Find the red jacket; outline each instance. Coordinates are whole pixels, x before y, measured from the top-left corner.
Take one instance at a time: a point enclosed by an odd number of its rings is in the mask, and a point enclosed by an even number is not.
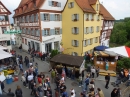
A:
[[[41,83],[42,85],[42,80],[39,76],[38,79],[38,83],[40,84]]]

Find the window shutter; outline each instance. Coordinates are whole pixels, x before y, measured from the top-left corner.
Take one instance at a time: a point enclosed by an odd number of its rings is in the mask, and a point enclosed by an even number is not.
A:
[[[91,27],[87,28],[89,29],[89,33],[91,33]]]
[[[40,36],[40,30],[38,28],[37,32],[37,36]]]
[[[87,34],[87,31],[85,26],[84,30],[84,34]]]
[[[94,31],[94,27],[92,27],[92,34]]]
[[[60,21],[62,21],[62,15],[60,15]]]
[[[42,31],[42,36],[46,35],[45,34],[45,31],[43,29]]]
[[[50,29],[50,35],[55,35],[55,29]]]
[[[50,21],[52,21],[52,14],[50,14]]]
[[[36,14],[36,23],[38,20],[38,14]]]
[[[79,14],[77,14],[77,20],[79,20]]]
[[[75,17],[74,18],[74,13],[72,16],[72,21],[73,21]]]
[[[93,38],[93,43],[97,42],[96,41],[96,38]]]
[[[34,22],[34,13],[32,16],[32,22]]]
[[[77,26],[77,34],[79,34],[79,28]]]
[[[59,7],[61,7],[61,3],[59,1],[58,6]]]
[[[91,18],[92,16],[90,13],[89,16],[89,20],[93,19]]]
[[[49,6],[52,6],[52,1],[48,1]]]
[[[72,29],[72,34],[74,34],[74,26]]]
[[[90,45],[90,38],[88,41],[88,45]]]
[[[40,15],[41,21],[44,21],[44,14],[42,12]]]
[[[11,40],[7,41],[7,46],[10,46],[10,41]]]
[[[93,44],[93,37],[91,40],[91,44]]]
[[[60,34],[62,34],[62,29],[60,29]]]
[[[71,6],[69,2],[68,4],[68,8],[71,8]]]
[[[83,46],[85,47],[86,46],[85,43],[85,39],[83,42]]]
[[[74,1],[72,4],[72,7],[74,7]]]
[[[74,46],[74,40],[72,40],[72,46]]]
[[[79,41],[75,41],[77,42],[77,48],[79,45]]]

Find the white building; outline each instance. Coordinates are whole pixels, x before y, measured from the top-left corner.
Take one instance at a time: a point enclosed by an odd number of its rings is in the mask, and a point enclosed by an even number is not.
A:
[[[17,39],[17,44],[21,45],[22,44],[23,49],[28,50],[30,47],[31,49],[33,48],[37,51],[45,52],[49,52],[53,49],[55,49],[59,50],[60,46],[60,44],[62,37],[62,18],[61,13],[65,5],[67,0],[30,0],[21,0],[21,1],[17,9],[15,9],[14,21],[16,26],[17,26],[16,29],[18,29],[22,30],[22,34],[17,36],[16,41]]]
[[[102,27],[101,26],[102,30],[101,28],[100,41],[100,45],[103,45],[109,47],[109,44],[111,33],[113,29],[115,19],[114,18],[106,9],[101,3],[100,5],[100,13],[102,16],[102,25],[101,23]]]
[[[11,13],[4,5],[0,0],[0,45],[1,45],[7,48],[9,52],[11,49],[12,49],[10,41],[10,36],[12,35],[8,34],[4,34],[4,30],[5,31],[9,30],[10,23],[9,20],[9,16]]]

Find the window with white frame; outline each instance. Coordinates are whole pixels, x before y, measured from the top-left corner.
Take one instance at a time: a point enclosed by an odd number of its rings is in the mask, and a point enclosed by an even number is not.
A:
[[[88,13],[84,14],[86,15],[86,21],[90,20],[89,19],[89,14]]]
[[[79,14],[73,14],[72,17],[72,21],[78,21],[79,19]]]
[[[55,42],[54,43],[54,50],[59,50],[60,48],[59,41]]]
[[[94,27],[91,26],[90,28],[90,32],[93,33],[94,31]]]
[[[49,36],[50,34],[50,30],[51,29],[48,28],[44,29],[44,34],[45,36]]]
[[[88,44],[88,40],[84,40],[83,43],[83,44],[85,48]]]
[[[73,8],[74,6],[74,2],[70,2],[69,4],[68,2],[68,8]]]
[[[72,30],[72,34],[78,34],[79,32],[79,28],[77,27],[73,27]]]
[[[78,56],[78,53],[76,52],[72,52],[73,57],[74,56]]]
[[[90,41],[90,45],[94,44],[93,43],[93,38],[91,38]]]
[[[72,40],[72,46],[77,47],[79,46],[79,41],[77,40]]]
[[[44,21],[49,21],[49,14],[44,14]]]
[[[96,8],[97,12],[99,9],[99,5],[97,3]]]
[[[55,28],[55,35],[59,35],[60,33],[60,28]]]
[[[89,27],[85,27],[84,32],[85,34],[89,34]]]
[[[97,15],[97,21],[101,20],[100,19],[100,15]]]
[[[96,27],[96,32],[99,32],[99,26]]]
[[[55,14],[55,21],[60,21],[60,14]]]

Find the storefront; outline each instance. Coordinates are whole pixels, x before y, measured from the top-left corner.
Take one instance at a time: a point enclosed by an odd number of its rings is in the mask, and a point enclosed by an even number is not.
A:
[[[106,69],[106,63],[108,63],[108,70],[114,70],[115,72],[116,68],[117,62],[115,58],[115,57],[118,55],[113,52],[101,51],[95,51],[94,54],[94,64],[95,66],[100,68],[101,69],[107,70]]]

